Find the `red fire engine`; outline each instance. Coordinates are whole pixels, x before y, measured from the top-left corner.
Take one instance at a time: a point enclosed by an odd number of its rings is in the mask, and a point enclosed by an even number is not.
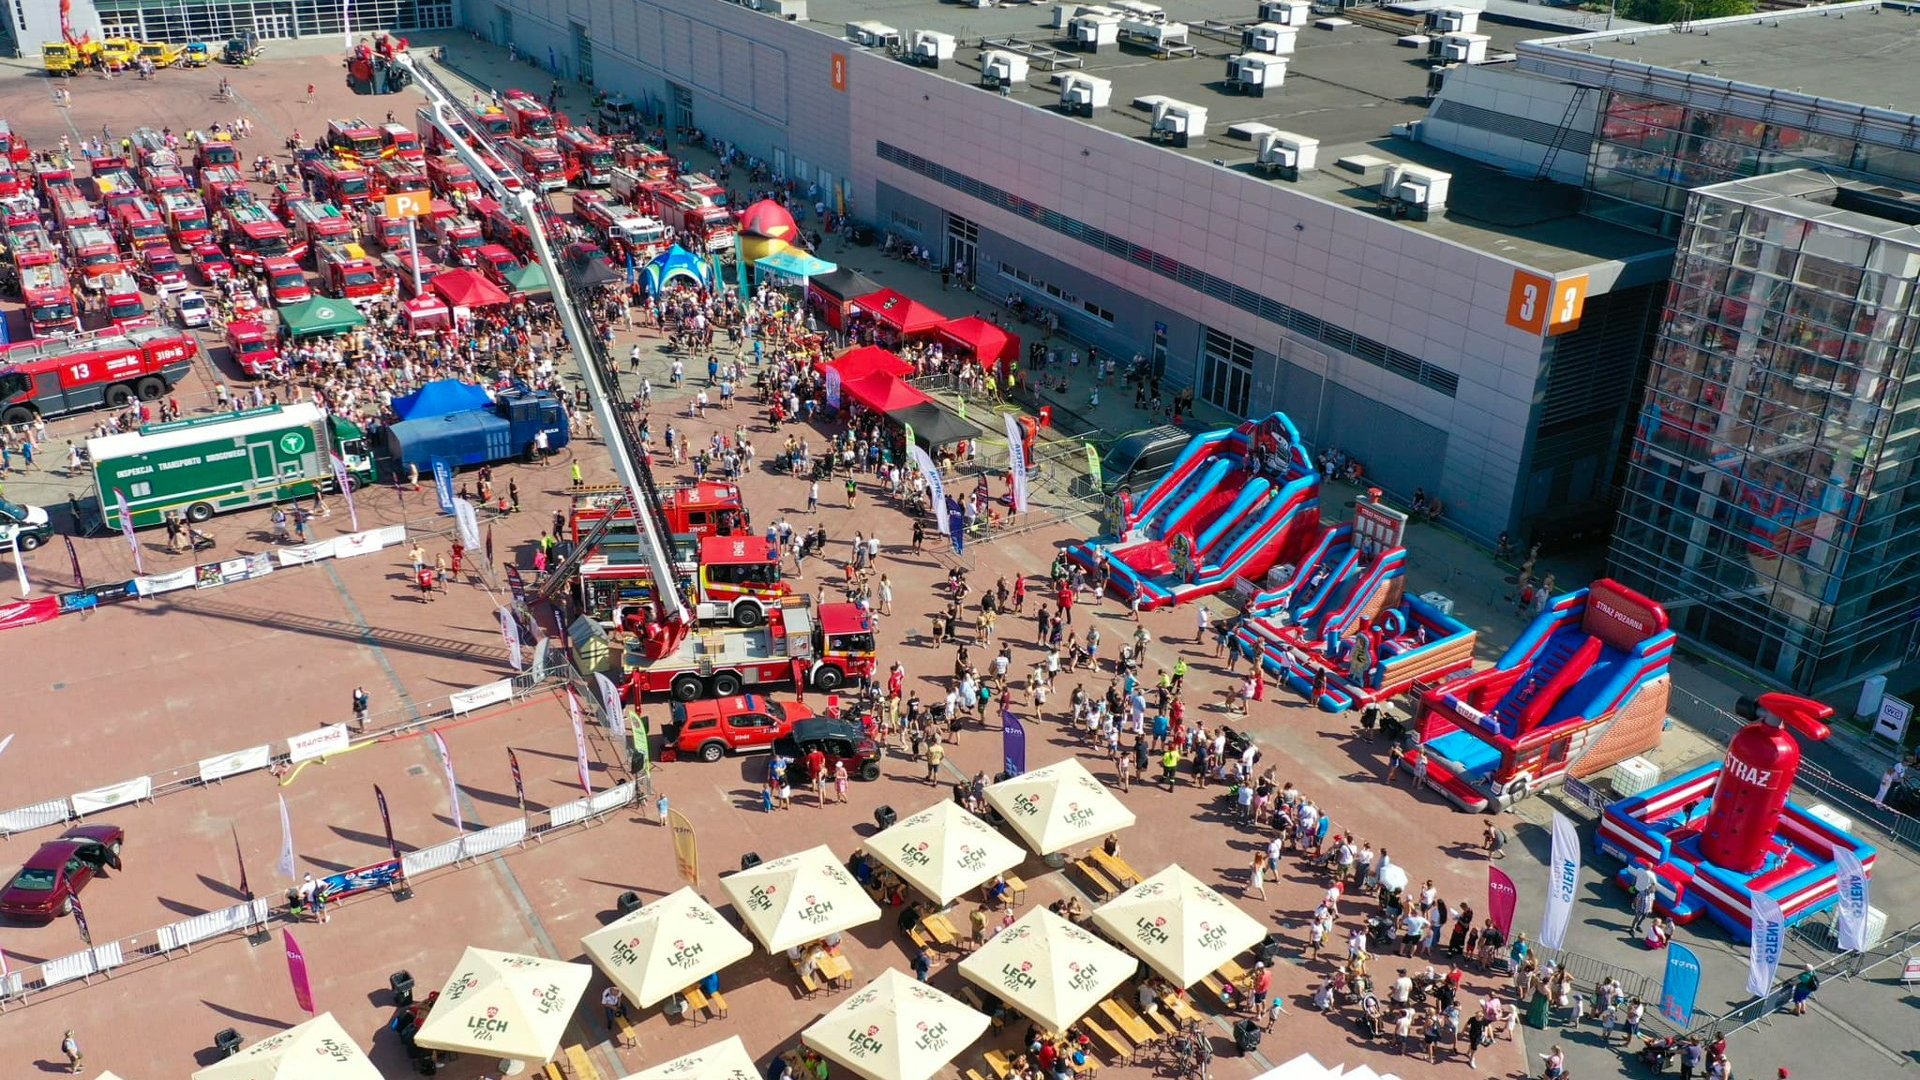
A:
[[[572,128],[560,133],[556,146],[565,156],[567,182],[580,187],[605,187],[611,182],[614,156],[611,144],[598,137],[591,128]]]
[[[385,141],[381,131],[362,119],[356,118],[351,120],[335,119],[329,121],[326,139],[327,146],[332,150],[350,154],[364,161],[378,156],[383,148]]]
[[[295,205],[293,217],[296,235],[314,250],[320,243],[352,238],[353,230],[351,218],[341,208],[330,203],[311,201],[304,201]]]
[[[799,687],[827,691],[872,678],[875,666],[872,621],[851,603],[822,604],[816,616],[809,595],[786,597],[768,613],[764,627],[691,630],[685,626],[670,627],[644,621],[634,639],[625,646],[623,661],[629,693],[667,693],[677,700],[688,701],[707,696],[729,697],[756,685],[792,683]]]
[[[256,268],[267,258],[286,256],[297,260],[305,256],[307,248],[306,242],[291,239],[287,227],[280,222],[266,206],[257,202],[247,201],[228,206],[225,211],[229,227],[230,251],[236,262]]]
[[[383,160],[373,168],[371,175],[375,195],[383,196],[390,193],[426,190],[430,186],[423,159],[419,164],[402,158]]]
[[[479,183],[469,167],[450,153],[428,158],[426,169],[432,191],[443,198],[452,199],[456,193],[463,193],[467,197],[477,197],[481,191]]]
[[[361,168],[336,159],[318,159],[308,163],[305,171],[312,181],[315,198],[332,201],[344,206],[364,205],[371,200],[371,183],[367,172]]]
[[[208,208],[216,212],[221,210],[240,193],[248,191],[247,183],[242,173],[234,165],[210,165],[200,169],[200,192]]]
[[[511,119],[511,130],[513,135],[524,138],[538,140],[549,140],[557,137],[560,127],[553,113],[548,110],[533,96],[523,91],[509,91],[504,101],[505,112]]]
[[[121,200],[138,194],[140,190],[136,176],[123,157],[96,157],[90,164],[90,182],[95,198],[110,210]]]
[[[107,274],[123,268],[120,247],[108,230],[100,226],[84,226],[70,231],[67,240],[68,255],[75,273],[84,278]]]
[[[26,140],[16,135],[6,121],[0,119],[0,157],[4,157],[16,165],[26,163],[31,157],[31,151]]]
[[[691,238],[694,246],[701,250],[718,254],[730,254],[734,248],[736,225],[730,212],[707,199],[679,187],[671,182],[654,182],[646,185],[653,214],[670,228]]]
[[[168,227],[158,207],[143,194],[120,203],[114,211],[114,224],[121,240],[130,250],[139,250],[154,242],[165,243],[168,239]]]
[[[511,138],[500,141],[501,148],[541,191],[556,191],[565,187],[567,181],[565,160],[559,151],[549,146],[522,138]]]
[[[314,249],[321,291],[329,295],[346,299],[356,305],[374,302],[384,297],[389,291],[389,282],[379,266],[359,244],[346,241],[317,243]]]
[[[230,142],[217,140],[199,143],[196,148],[194,162],[196,169],[203,171],[212,166],[239,166],[240,160],[239,149]]]
[[[83,196],[77,186],[71,180],[56,182],[49,185],[48,198],[56,225],[63,230],[100,222],[99,210]]]
[[[49,245],[48,249],[39,251],[15,251],[16,268],[28,316],[31,335],[38,338],[77,331],[80,325],[70,280],[56,253]]]
[[[187,331],[166,327],[151,327],[19,344],[0,352],[0,423],[15,425],[30,423],[37,416],[56,416],[105,405],[121,407],[136,399],[149,400],[160,398],[189,371],[199,345]]]
[[[189,248],[206,240],[211,236],[211,228],[205,206],[190,190],[167,191],[158,196],[161,210],[168,224],[170,233],[176,245]]]
[[[383,142],[382,156],[391,159],[397,159],[419,167],[424,165],[426,155],[418,136],[413,130],[397,123],[387,123],[379,128]]]

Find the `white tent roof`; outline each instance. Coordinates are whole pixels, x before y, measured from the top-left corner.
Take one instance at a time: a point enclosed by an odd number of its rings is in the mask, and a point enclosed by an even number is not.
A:
[[[988,786],[985,790],[987,800],[1017,832],[1032,851],[1042,856],[1087,843],[1108,833],[1134,825],[1135,815],[1074,757]]]
[[[468,947],[415,1036],[416,1044],[427,1048],[541,1063],[554,1054],[594,972],[590,965]]]
[[[1267,932],[1261,923],[1177,865],[1171,865],[1093,911],[1094,923],[1179,987],[1189,987],[1265,937]]]
[[[293,1027],[271,1034],[243,1048],[237,1055],[195,1072],[192,1080],[381,1080],[381,1074],[330,1011],[325,1012]]]
[[[961,975],[1051,1031],[1064,1031],[1132,976],[1138,965],[1132,956],[1038,905],[959,963]]]
[[[943,800],[870,837],[863,847],[877,860],[921,892],[944,905],[1023,861],[1025,852],[977,816],[951,800]]]
[[[721,877],[719,882],[754,937],[772,954],[881,918],[881,910],[824,844]]]
[[[759,1080],[759,1069],[738,1035],[627,1076],[623,1080]]]
[[[969,1047],[989,1027],[989,1018],[963,1003],[895,969],[890,969],[801,1032],[802,1041],[831,1061],[867,1080],[927,1080]]]
[[[690,987],[709,975],[752,954],[752,944],[691,887],[684,888],[646,905],[584,937],[581,942],[591,960],[607,974],[636,1005],[643,1008]]]

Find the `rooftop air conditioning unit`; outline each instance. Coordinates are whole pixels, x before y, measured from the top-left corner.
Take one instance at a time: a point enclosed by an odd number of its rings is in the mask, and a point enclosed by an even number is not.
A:
[[[1104,14],[1084,14],[1073,17],[1069,26],[1069,40],[1074,48],[1087,52],[1098,52],[1103,48],[1116,45],[1118,40],[1120,20],[1117,16]]]
[[[1287,179],[1297,179],[1301,173],[1316,169],[1319,140],[1290,132],[1276,130],[1259,134],[1256,144],[1258,153],[1257,166],[1270,173],[1275,173]]]
[[[907,57],[913,64],[937,69],[943,61],[951,60],[955,55],[956,39],[954,35],[938,31],[916,30],[911,33]]]
[[[764,13],[770,14],[788,21],[807,21],[807,9],[806,0],[754,0],[753,8]]]
[[[901,44],[901,36],[895,28],[873,20],[867,20],[846,23],[846,38],[857,46],[873,48],[895,48]]]
[[[1188,27],[1183,23],[1144,22],[1123,19],[1121,27],[1127,40],[1157,50],[1188,46]]]
[[[1065,30],[1069,28],[1073,19],[1078,15],[1089,14],[1119,15],[1115,9],[1103,6],[1076,2],[1077,3],[1056,3],[1053,8],[1054,16],[1051,28],[1058,30]]]
[[[1170,99],[1163,99],[1154,105],[1150,138],[1177,147],[1192,147],[1204,144],[1207,118],[1207,108]]]
[[[1268,90],[1278,90],[1283,82],[1289,62],[1288,58],[1258,54],[1245,54],[1227,59],[1225,90],[1245,94],[1262,97]]]
[[[1006,50],[993,49],[981,51],[982,75],[981,84],[985,86],[1009,90],[1016,84],[1023,84],[1027,81],[1029,72],[1029,61],[1027,57]]]
[[[1486,35],[1471,33],[1451,33],[1432,39],[1429,45],[1429,56],[1443,63],[1481,64],[1485,62],[1490,38]]]
[[[1445,209],[1452,174],[1405,163],[1392,163],[1384,171],[1379,189],[1380,197],[1393,216],[1407,216],[1417,220],[1425,220],[1433,214]]]
[[[1275,23],[1258,23],[1242,28],[1241,45],[1245,52],[1277,55],[1288,55],[1294,53],[1297,28],[1285,26]]]
[[[1060,102],[1062,109],[1069,114],[1090,117],[1098,110],[1105,110],[1110,104],[1112,85],[1109,80],[1082,72],[1068,72],[1060,78]]]
[[[1442,91],[1447,74],[1461,65],[1455,64],[1438,64],[1429,68],[1427,80],[1427,95],[1430,99],[1438,96]]]
[[[1110,0],[1109,7],[1123,16],[1139,21],[1158,23],[1164,23],[1168,20],[1165,10],[1158,5],[1137,0]]]
[[[1439,34],[1462,33],[1473,33],[1477,31],[1478,20],[1481,14],[1479,10],[1455,7],[1433,9],[1427,13],[1426,28]]]
[[[1259,19],[1264,22],[1272,22],[1284,26],[1299,28],[1305,26],[1311,18],[1311,0],[1262,0],[1259,6]]]

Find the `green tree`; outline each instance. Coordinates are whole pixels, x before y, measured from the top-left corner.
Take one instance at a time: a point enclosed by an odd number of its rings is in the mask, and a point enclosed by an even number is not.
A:
[[[1751,14],[1758,9],[1754,0],[1620,0],[1616,11],[1619,16],[1631,20],[1653,24],[1671,24],[1686,19],[1694,21]]]

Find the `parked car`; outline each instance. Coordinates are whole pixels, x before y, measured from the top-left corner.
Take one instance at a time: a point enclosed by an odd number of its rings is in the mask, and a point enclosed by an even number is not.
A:
[[[1101,464],[1101,478],[1104,489],[1110,493],[1126,486],[1143,495],[1147,488],[1167,474],[1193,438],[1193,434],[1170,424],[1125,434],[1109,448]]]
[[[813,716],[805,704],[776,702],[763,695],[749,694],[715,699],[671,702],[669,723],[664,727],[661,760],[693,758],[712,763],[731,753],[769,749],[798,722]]]
[[[200,328],[209,326],[212,319],[211,308],[203,294],[197,291],[189,290],[178,296],[178,313],[181,326],[189,328]]]
[[[194,248],[195,264],[205,285],[212,286],[232,276],[233,268],[230,258],[217,244],[209,242],[198,245]]]
[[[773,749],[793,762],[788,771],[788,780],[796,786],[804,786],[809,780],[805,757],[817,746],[824,754],[829,772],[836,763],[845,763],[849,776],[865,781],[877,780],[881,773],[882,751],[858,723],[821,717],[795,721],[790,732],[773,742]]]
[[[72,912],[74,896],[96,877],[102,876],[107,869],[120,870],[124,830],[117,826],[104,824],[73,827],[56,839],[43,843],[0,892],[0,914],[18,918],[49,920]]]

